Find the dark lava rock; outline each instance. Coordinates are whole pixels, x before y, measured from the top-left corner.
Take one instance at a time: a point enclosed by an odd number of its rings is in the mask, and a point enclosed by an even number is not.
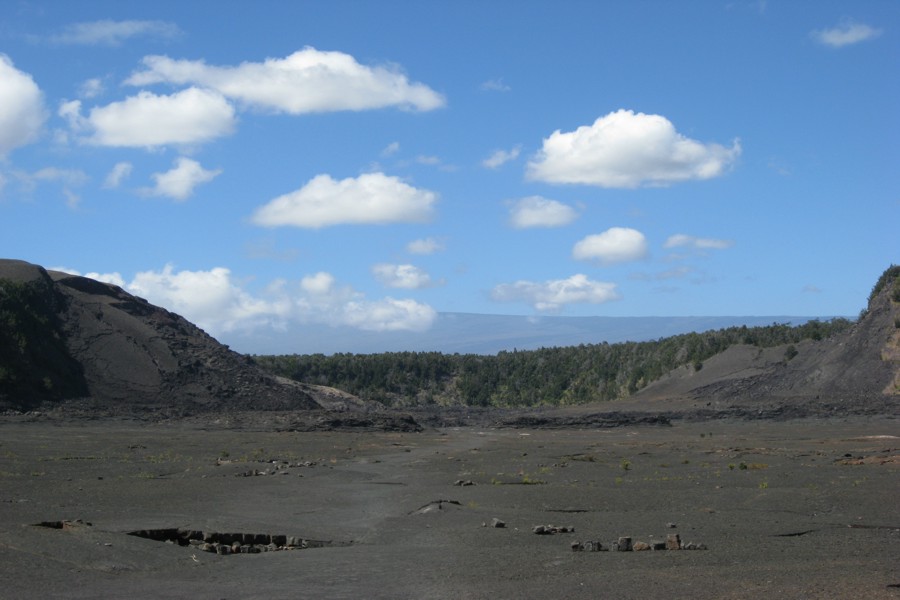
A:
[[[118,286],[50,270],[21,261],[0,259],[0,410],[65,409],[77,416],[150,415],[177,417],[223,411],[376,410],[373,405],[337,390],[298,383],[269,374],[254,363],[253,359],[230,350],[184,318],[130,294]],[[378,427],[377,421],[365,425]]]

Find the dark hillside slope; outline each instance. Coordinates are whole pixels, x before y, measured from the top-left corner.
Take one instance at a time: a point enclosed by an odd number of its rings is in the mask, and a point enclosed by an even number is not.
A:
[[[0,408],[23,410],[71,399],[84,399],[105,413],[131,413],[158,409],[174,415],[222,410],[270,410],[362,407],[355,398],[339,392],[283,380],[258,368],[251,358],[235,353],[183,318],[129,294],[118,287],[82,277],[52,271],[21,261],[0,259],[0,316],[3,320],[0,347]]]
[[[704,362],[703,368],[698,371],[685,367],[675,370],[637,393],[633,400],[647,400],[682,397],[715,402],[779,402],[787,400],[818,402],[831,406],[861,404],[896,404],[900,399],[900,269],[893,267],[886,271],[870,298],[867,310],[851,328],[828,339],[762,349],[748,346],[734,346]]]

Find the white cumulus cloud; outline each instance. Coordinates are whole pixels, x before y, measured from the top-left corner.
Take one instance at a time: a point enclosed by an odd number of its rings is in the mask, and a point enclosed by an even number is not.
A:
[[[40,134],[46,118],[46,112],[41,91],[30,75],[17,69],[9,57],[0,52],[0,160],[14,149],[28,144],[36,140]]]
[[[82,273],[76,270],[66,267],[52,267],[47,270],[61,272],[84,277],[111,284],[123,288],[127,285],[120,273],[116,272],[110,273],[104,273],[94,272]]]
[[[320,51],[310,46],[283,58],[269,58],[262,62],[244,62],[235,66],[212,66],[203,61],[175,60],[165,56],[148,56],[143,59],[144,70],[134,73],[125,83],[141,86],[158,83],[200,86],[214,90],[247,106],[267,110],[297,114],[346,110],[357,111],[395,106],[424,112],[444,106],[444,97],[424,84],[412,82],[394,66],[365,66],[357,62],[354,57],[341,52]]]
[[[346,285],[338,285],[336,279],[329,273],[321,272],[302,278],[299,293],[289,297],[291,309],[289,317],[293,321],[322,323],[333,326],[348,326],[370,331],[424,331],[431,327],[438,314],[431,306],[408,299],[397,299],[390,297],[372,300],[368,299],[361,293]]]
[[[851,20],[843,20],[839,25],[833,28],[815,31],[811,34],[814,39],[820,43],[835,48],[837,48],[858,43],[878,37],[883,31],[862,23],[858,23]]]
[[[63,44],[97,45],[104,46],[118,46],[128,39],[139,36],[150,36],[168,39],[179,36],[181,31],[176,24],[157,20],[130,20],[116,21],[107,19],[97,21],[76,23],[68,26],[59,34],[51,37],[51,41]]]
[[[393,288],[412,289],[420,289],[432,286],[432,281],[428,273],[422,269],[410,264],[399,264],[379,263],[372,267],[373,274],[378,281],[385,286]]]
[[[726,249],[732,246],[733,242],[729,240],[725,240],[708,238],[701,238],[684,234],[676,234],[669,237],[664,244],[664,248],[687,248],[697,250],[720,249]]]
[[[147,91],[142,91],[124,100],[92,108],[86,117],[81,115],[81,101],[64,102],[60,109],[60,115],[68,119],[71,127],[76,133],[85,132],[89,135],[81,139],[88,144],[117,147],[154,147],[168,145],[184,145],[204,143],[231,133],[235,126],[235,110],[223,96],[213,91],[191,87],[171,95],[157,95]]]
[[[569,205],[539,196],[530,196],[513,202],[510,209],[510,223],[512,227],[519,229],[541,227],[558,227],[570,224],[579,217],[577,211]]]
[[[162,270],[140,272],[124,287],[131,292],[181,315],[214,335],[235,330],[248,330],[263,327],[283,328],[293,323],[319,323],[334,326],[347,326],[370,331],[422,331],[428,329],[437,317],[437,313],[431,306],[408,299],[383,298],[371,300],[348,285],[340,285],[331,273],[321,272],[303,277],[296,285],[280,279],[273,282],[260,294],[251,294],[229,269],[222,267],[199,271],[178,270],[167,264]]]
[[[714,143],[705,144],[679,134],[672,123],[663,116],[638,113],[628,110],[619,110],[597,119],[592,125],[582,126],[571,132],[556,131],[543,141],[543,147],[528,165],[527,175],[530,179],[552,183],[592,185],[609,188],[634,188],[642,186],[660,186],[688,180],[701,180],[720,176],[734,164],[741,151],[739,142],[735,140],[730,148]]]
[[[424,331],[430,328],[437,316],[437,312],[430,306],[408,299],[396,299],[387,297],[378,301],[358,302],[352,302],[345,306],[343,312],[344,324],[365,330],[376,331]]]
[[[325,174],[316,176],[300,189],[276,198],[258,209],[251,218],[255,224],[268,227],[287,226],[314,228],[343,224],[382,224],[403,222],[407,223],[424,222],[431,218],[437,194],[427,190],[418,189],[405,183],[398,178],[380,173],[368,173],[355,178],[348,178],[338,181]]]
[[[238,328],[283,321],[290,314],[290,305],[280,299],[269,300],[255,297],[238,286],[228,268],[217,267],[207,271],[176,271],[172,265],[167,265],[160,271],[140,271],[127,286],[128,291],[185,317],[210,333],[226,332]]]
[[[648,256],[648,246],[645,236],[635,229],[619,227],[613,227],[599,234],[590,235],[577,242],[573,248],[573,259],[590,261],[605,265],[611,265],[638,260]]]
[[[496,301],[505,302],[524,302],[533,306],[536,310],[554,312],[560,310],[564,305],[576,303],[599,304],[620,299],[620,296],[616,290],[617,284],[592,280],[583,274],[575,274],[565,279],[537,282],[522,280],[496,286],[491,293],[491,298]]]
[[[155,173],[151,176],[155,182],[155,187],[143,191],[148,195],[169,197],[179,201],[184,201],[192,195],[195,187],[201,184],[209,182],[222,173],[222,169],[210,170],[204,169],[198,161],[184,157],[179,157],[171,170],[161,173]]]

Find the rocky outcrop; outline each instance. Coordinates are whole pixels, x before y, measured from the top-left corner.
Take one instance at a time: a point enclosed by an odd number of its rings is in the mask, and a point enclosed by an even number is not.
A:
[[[690,366],[678,368],[635,394],[633,400],[645,402],[659,399],[686,398],[704,402],[707,406],[734,405],[766,410],[768,405],[789,411],[797,405],[801,414],[843,413],[869,409],[878,413],[892,410],[900,393],[900,302],[897,298],[897,267],[892,267],[881,278],[890,280],[872,295],[865,310],[857,322],[848,330],[828,339],[804,341],[798,344],[767,348],[745,345],[731,347],[704,362],[701,371]]]

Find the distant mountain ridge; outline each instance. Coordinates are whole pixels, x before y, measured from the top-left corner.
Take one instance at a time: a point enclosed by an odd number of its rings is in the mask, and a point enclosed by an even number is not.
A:
[[[325,325],[305,325],[300,332],[244,334],[235,331],[219,337],[236,350],[251,354],[330,354],[341,353],[370,354],[407,351],[490,355],[506,351],[633,341],[648,341],[686,333],[707,331],[745,325],[749,327],[770,325],[776,323],[797,326],[812,320],[830,320],[832,316],[737,316],[683,317],[525,316],[446,312],[440,313],[430,330],[422,332],[370,332],[348,327],[332,327]]]

